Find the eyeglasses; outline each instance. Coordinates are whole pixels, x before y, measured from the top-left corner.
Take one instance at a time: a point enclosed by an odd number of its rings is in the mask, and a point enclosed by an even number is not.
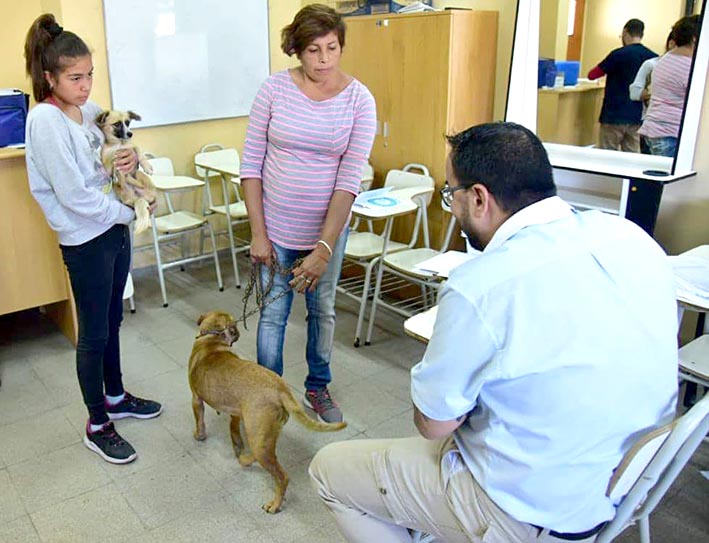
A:
[[[456,191],[470,188],[471,187],[461,185],[451,188],[446,181],[444,185],[439,191],[442,198],[445,204],[450,207],[452,204],[453,199],[453,195]]]

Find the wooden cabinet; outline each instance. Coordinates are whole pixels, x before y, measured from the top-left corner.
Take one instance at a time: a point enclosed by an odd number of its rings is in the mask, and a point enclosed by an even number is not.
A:
[[[365,84],[373,94],[377,103],[377,134],[371,156],[378,184],[382,183],[387,171],[413,162],[427,165],[439,188],[444,183],[447,146],[444,136],[472,125],[492,121],[493,110],[498,14],[492,11],[452,10],[448,11],[398,15],[361,16],[348,18],[346,44],[342,61],[343,69]],[[445,226],[437,194],[428,211],[434,248],[441,245]]]
[[[74,303],[56,235],[49,227],[42,211],[30,193],[23,150],[1,149],[0,154],[0,230],[4,233],[0,245],[0,315],[44,305],[48,315],[55,321],[66,336],[75,344],[78,330]]]

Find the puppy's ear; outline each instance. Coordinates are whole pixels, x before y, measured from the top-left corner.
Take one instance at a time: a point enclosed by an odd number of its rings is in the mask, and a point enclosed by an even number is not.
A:
[[[136,113],[131,111],[127,111],[127,116],[128,114],[129,119],[134,120],[138,120],[138,121],[142,120],[141,117],[141,116]]]
[[[105,110],[100,113],[96,116],[95,123],[100,125],[104,123],[105,123],[106,120],[110,113],[110,111],[109,110]]]
[[[202,314],[198,317],[197,321],[197,325],[200,325],[204,319],[206,315]]]

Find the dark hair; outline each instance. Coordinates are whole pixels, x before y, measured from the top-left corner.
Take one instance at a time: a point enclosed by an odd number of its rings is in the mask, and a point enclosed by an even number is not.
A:
[[[322,4],[311,4],[302,8],[293,19],[292,23],[283,28],[281,32],[281,49],[289,56],[294,55],[299,56],[302,52],[312,41],[333,31],[337,33],[340,48],[344,48],[346,28],[343,18],[332,8]]]
[[[674,44],[674,35],[672,30],[671,30],[666,39],[665,52],[666,50],[666,52],[670,50],[670,42],[673,42]]]
[[[644,25],[643,21],[634,18],[627,21],[623,29],[625,31],[632,37],[637,37],[642,38],[644,34]]]
[[[31,79],[34,99],[39,103],[51,95],[51,88],[45,77],[45,71],[57,77],[68,63],[66,59],[73,59],[91,54],[89,49],[85,42],[75,34],[62,28],[57,22],[53,14],[46,13],[36,19],[27,33],[24,49],[26,64],[26,73]]]
[[[684,17],[675,23],[672,29],[673,38],[677,47],[679,47],[692,44],[699,36],[701,25],[701,18],[698,14],[692,16]]]
[[[552,168],[545,149],[537,136],[525,127],[514,123],[504,122],[496,122],[474,126],[454,135],[446,136],[451,148],[450,157],[453,170],[457,179],[462,186],[471,186],[477,183],[484,185],[505,212],[514,213],[538,201],[556,195],[556,187],[553,180]]]

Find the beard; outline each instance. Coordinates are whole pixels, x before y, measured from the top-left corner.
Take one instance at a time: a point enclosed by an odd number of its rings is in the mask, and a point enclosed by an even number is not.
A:
[[[468,242],[472,248],[479,251],[483,251],[486,245],[480,238],[479,234],[475,231],[471,223],[466,216],[460,223],[461,229],[468,241]]]

